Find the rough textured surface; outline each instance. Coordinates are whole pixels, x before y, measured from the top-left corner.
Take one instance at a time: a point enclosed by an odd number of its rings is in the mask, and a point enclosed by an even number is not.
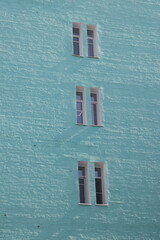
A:
[[[160,160],[160,138],[160,84],[159,80],[160,72],[159,56],[160,46],[159,26],[160,14],[160,0],[125,0],[121,1],[113,0],[90,0],[86,1],[72,0],[1,0],[0,7],[0,110],[0,156],[0,239],[5,240],[111,240],[160,240]],[[99,59],[72,57],[72,22],[81,22],[83,26],[84,50],[86,54],[86,24],[97,24],[99,41]],[[77,165],[78,160],[90,161],[92,206],[80,206],[78,198]],[[95,206],[94,178],[93,173],[94,161],[106,161],[107,173],[107,183],[108,207],[101,207]],[[90,127],[89,87],[101,87],[101,100],[103,120],[103,127]],[[75,122],[75,86],[83,86],[87,88],[87,108],[88,126],[77,126]]]

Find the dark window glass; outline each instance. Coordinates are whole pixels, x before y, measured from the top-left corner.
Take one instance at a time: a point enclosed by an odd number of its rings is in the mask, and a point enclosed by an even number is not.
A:
[[[88,42],[88,57],[94,57],[94,49],[93,44],[89,44]]]
[[[93,39],[88,39],[88,44],[93,44]]]
[[[102,180],[101,179],[97,179],[96,177],[95,181],[96,193],[96,203],[98,204],[102,204],[103,203],[102,196]]]
[[[83,167],[79,166],[78,168],[79,182],[79,193],[80,203],[85,203],[85,167]]]
[[[79,184],[84,184],[84,179],[83,178],[79,178]]]
[[[84,178],[85,174],[85,167],[79,167],[78,169],[79,177],[82,177],[83,176]]]
[[[94,36],[94,31],[92,30],[87,30],[87,36],[93,38]]]
[[[95,168],[95,177],[101,177],[101,168]]]
[[[96,192],[101,193],[102,193],[102,180],[98,178],[96,178]]]
[[[77,102],[77,114],[80,115],[82,114],[82,102]]]
[[[93,125],[97,125],[98,124],[97,113],[97,94],[93,93],[90,94],[91,102],[91,109],[92,123]]]
[[[85,203],[85,189],[84,185],[84,180],[85,179],[80,179],[79,180],[79,191],[80,203]],[[83,180],[83,182],[83,183],[82,183],[80,183],[80,181],[81,180],[81,181],[82,182],[82,181]]]
[[[93,43],[94,31],[92,30],[87,30],[88,44],[88,55],[89,57],[93,57],[94,55],[94,41]]]
[[[83,100],[83,93],[81,92],[76,92],[76,99],[79,100]]]
[[[76,55],[80,55],[80,51],[79,38],[79,28],[73,28],[73,54]]]
[[[92,119],[92,123],[93,125],[97,125],[98,124],[97,117],[97,105],[93,103],[91,103],[91,111]]]
[[[83,116],[82,107],[82,103],[81,102],[77,102],[77,123],[82,124],[83,124]]]
[[[96,196],[96,203],[99,204],[103,204],[102,195],[102,194],[97,193]]]
[[[79,38],[77,37],[73,37],[73,41],[75,42],[79,42]]]
[[[76,104],[77,116],[77,123],[79,124],[83,124],[83,102],[82,104],[83,97],[83,93],[81,92],[76,92],[76,102],[77,100]]]
[[[79,41],[77,42],[73,41],[73,54],[76,55],[80,55],[79,48]]]
[[[83,116],[82,113],[79,117],[77,114],[77,123],[79,124],[83,124]]]
[[[96,103],[97,99],[97,94],[93,93],[91,93],[91,101],[95,101]]]
[[[73,28],[73,35],[79,35],[79,28]]]

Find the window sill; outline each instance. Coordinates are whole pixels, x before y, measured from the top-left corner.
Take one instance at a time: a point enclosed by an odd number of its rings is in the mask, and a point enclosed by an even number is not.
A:
[[[72,56],[77,57],[85,58],[83,57],[85,56],[80,55],[76,55],[72,54]]]
[[[104,207],[108,206],[108,204],[94,204],[97,206],[103,206],[101,207],[105,206]]]
[[[81,126],[87,126],[87,124],[83,124],[75,123],[76,125]]]
[[[99,59],[99,57],[95,56],[87,56],[88,58]]]
[[[87,58],[98,59],[99,59],[99,57],[93,56],[87,56]],[[84,57],[86,56],[80,55],[76,55],[72,54],[72,56],[77,57],[85,58]]]
[[[95,127],[103,127],[105,125],[92,125],[94,124],[90,125],[90,126]]]
[[[91,206],[93,204],[87,203],[79,203],[79,205],[86,206]]]

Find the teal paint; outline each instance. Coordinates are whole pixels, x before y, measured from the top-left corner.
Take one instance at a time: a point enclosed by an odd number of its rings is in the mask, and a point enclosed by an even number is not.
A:
[[[2,0],[0,10],[1,45],[0,52],[1,56],[0,93],[1,108],[0,115],[1,124],[0,145],[1,149],[0,172],[0,203],[1,207],[0,220],[0,239],[7,240],[49,240],[53,239],[76,240],[84,239],[95,240],[129,240],[158,240],[160,236],[159,227],[160,218],[159,211],[160,193],[159,133],[160,135],[159,118],[160,114],[159,107],[159,48],[160,44],[159,31],[159,1],[121,1],[80,1],[46,1],[38,0],[34,1]],[[83,58],[72,56],[72,22],[81,22],[83,27],[84,53],[86,53],[86,24],[97,24],[99,44],[99,59]],[[99,207],[95,205],[94,177],[93,173],[94,161],[105,161],[107,170],[107,181],[108,207]],[[78,160],[90,162],[91,192],[91,206],[80,206],[78,197],[77,164]],[[92,127],[90,125],[89,87],[100,87],[103,122],[104,127]],[[75,86],[83,86],[87,88],[87,108],[88,126],[77,126],[75,122]]]

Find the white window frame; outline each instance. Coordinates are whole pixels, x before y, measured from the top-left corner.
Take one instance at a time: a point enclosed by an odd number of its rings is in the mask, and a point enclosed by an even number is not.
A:
[[[96,177],[95,175],[95,187],[96,201],[96,205],[101,205],[101,206],[105,205],[103,206],[109,205],[107,204],[106,187],[106,174],[105,163],[103,162],[95,162],[95,166],[94,164],[95,169],[98,168],[102,169],[101,170],[101,175],[100,177]],[[102,195],[102,203],[97,203],[97,199],[96,184],[96,179],[101,179]]]
[[[79,204],[82,205],[91,205],[90,196],[90,184],[89,169],[89,163],[84,161],[78,161],[78,178],[79,194]],[[80,199],[80,185],[79,180],[82,179],[84,180],[84,200],[85,198],[84,202],[81,202]],[[79,174],[79,167],[84,167],[85,171],[85,176],[80,177]]]
[[[85,125],[87,124],[86,113],[86,93],[85,88],[80,86],[76,86],[76,124],[81,125]],[[77,107],[77,103],[80,102],[82,103],[82,112],[80,113],[78,113]],[[82,123],[78,123],[77,120],[77,114],[82,114]],[[81,92],[83,97],[83,99],[81,100],[77,100],[77,92]]]
[[[74,56],[83,56],[83,47],[82,32],[82,24],[80,23],[75,22],[73,23],[72,24],[72,51]],[[79,54],[75,54],[74,51],[74,37],[78,38],[79,40]],[[74,35],[73,32],[73,28],[78,28],[79,30],[79,35]]]
[[[89,30],[93,31],[93,37],[88,37],[88,33],[87,36],[87,48],[89,49],[88,46],[88,41],[89,39],[93,40],[93,49],[94,53],[93,56],[89,56],[89,50],[88,51],[87,56],[93,58],[91,57],[96,58],[98,58],[98,47],[97,32],[97,26],[95,25],[87,24],[87,31]]]
[[[91,125],[94,126],[102,126],[101,123],[102,122],[101,115],[100,99],[100,89],[98,88],[90,88],[90,96],[91,112]],[[96,107],[96,115],[97,123],[93,123],[92,108],[93,103]],[[96,94],[96,98],[97,100],[95,101],[91,101],[91,94],[93,94],[91,93]]]

